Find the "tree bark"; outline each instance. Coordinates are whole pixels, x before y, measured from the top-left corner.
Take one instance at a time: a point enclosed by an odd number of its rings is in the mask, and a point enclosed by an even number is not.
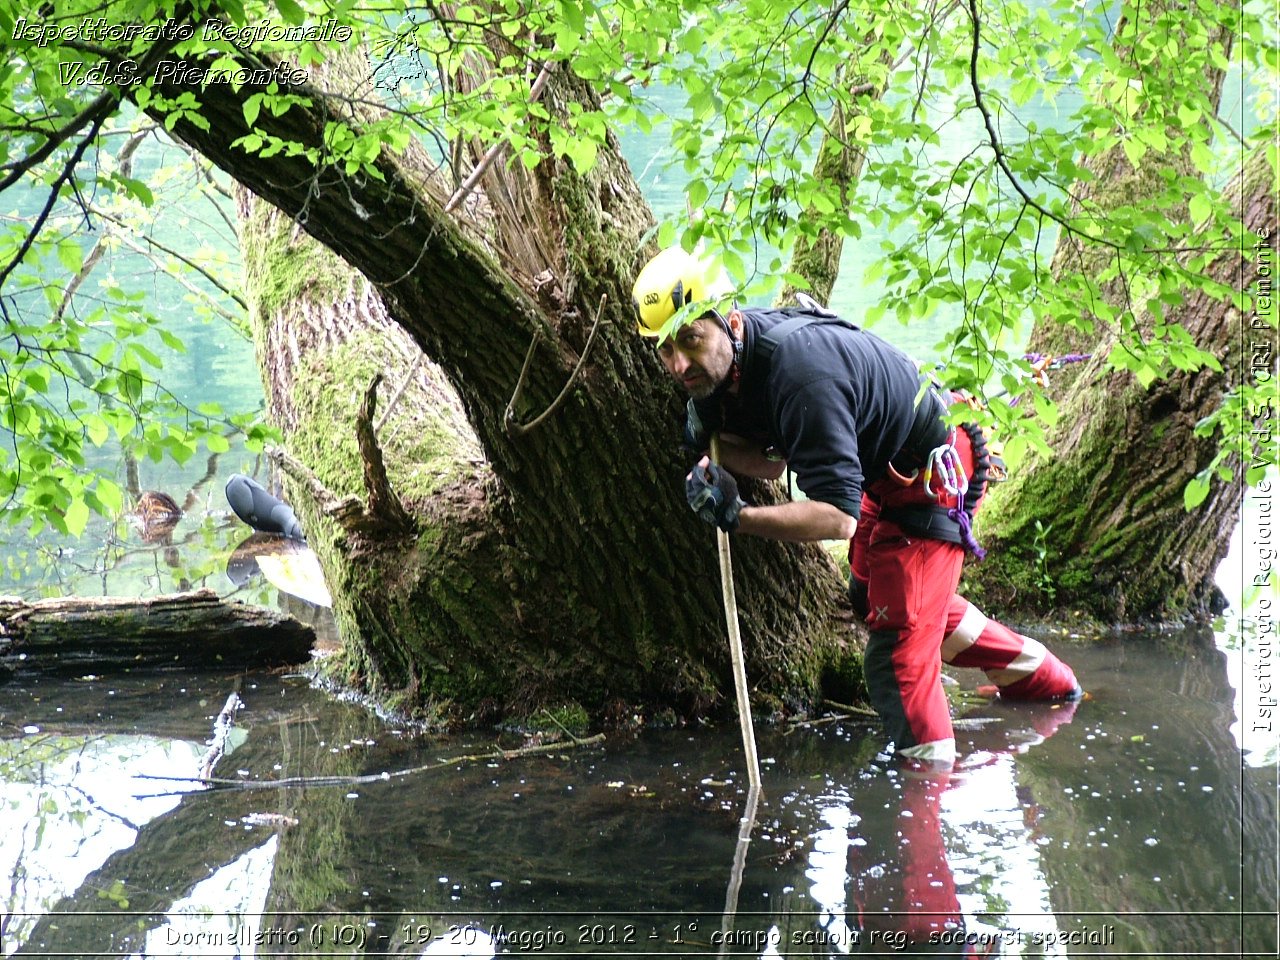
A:
[[[821,304],[829,304],[839,273],[844,244],[843,233],[828,229],[818,229],[811,234],[806,231],[799,235],[792,252],[790,272],[806,278],[810,285],[809,294]],[[833,112],[828,129],[824,131],[814,171],[815,179],[837,184],[846,210],[851,200],[865,162],[866,154],[849,139],[848,119],[844,110],[837,107]],[[781,305],[794,303],[797,288],[788,282],[779,293],[776,302]],[[867,99],[875,99],[881,94],[878,89],[867,95]],[[816,217],[806,216],[806,222],[812,222]]]
[[[1181,324],[1199,347],[1221,358],[1227,371],[1176,372],[1145,390],[1130,374],[1106,370],[1105,361],[1117,341],[1117,330],[1096,323],[1039,322],[1032,332],[1028,350],[1051,357],[1082,352],[1092,358],[1054,372],[1051,381],[1060,419],[1047,438],[1055,457],[1033,459],[1019,468],[1011,482],[995,489],[984,512],[982,535],[991,549],[986,563],[969,568],[965,588],[989,606],[1019,617],[1052,615],[1062,610],[1083,611],[1103,621],[1119,622],[1201,616],[1221,601],[1211,580],[1237,520],[1243,484],[1216,484],[1208,501],[1190,514],[1183,507],[1183,488],[1213,458],[1219,440],[1194,436],[1195,423],[1216,409],[1224,393],[1244,372],[1232,339],[1241,319],[1236,310],[1197,294],[1178,307],[1166,309],[1166,321]],[[1188,141],[1159,153],[1150,151],[1136,170],[1120,144],[1082,163],[1091,175],[1072,188],[1071,217],[1159,203],[1173,219],[1187,219],[1187,203],[1171,196],[1169,176],[1197,177]],[[1058,279],[1077,270],[1117,312],[1132,304],[1125,272],[1110,280],[1099,280],[1112,265],[1114,250],[1099,244],[1087,244],[1065,228],[1060,234],[1050,270]],[[1266,162],[1258,155],[1232,184],[1233,206],[1253,228],[1274,223],[1275,207],[1267,204]],[[1182,20],[1161,18],[1184,7],[1180,0],[1160,0],[1138,10],[1141,21],[1119,20],[1113,48],[1116,58],[1129,63],[1138,38]],[[1229,253],[1209,268],[1214,278],[1243,290],[1258,266]],[[1209,66],[1195,95],[1203,96],[1206,110],[1218,108],[1226,72]],[[1144,66],[1144,82],[1176,87],[1178,73],[1155,62]],[[1230,56],[1233,32],[1223,27],[1206,38]],[[1138,327],[1149,332],[1153,318],[1134,305]]]
[[[1205,368],[1192,373],[1179,372],[1144,389],[1128,372],[1107,371],[1104,360],[1114,341],[1104,337],[1060,405],[1060,427],[1050,441],[1057,453],[1053,459],[1035,461],[995,490],[984,516],[988,560],[969,569],[966,588],[989,607],[1039,614],[1053,608],[1084,610],[1105,621],[1134,621],[1206,614],[1219,602],[1212,579],[1237,522],[1244,491],[1243,464],[1234,464],[1237,479],[1226,484],[1215,480],[1208,499],[1192,512],[1184,509],[1183,490],[1190,479],[1210,463],[1218,447],[1218,438],[1196,436],[1196,423],[1219,407],[1225,392],[1247,375],[1249,362],[1239,335],[1245,320],[1238,309],[1197,293],[1169,313],[1168,320],[1182,324],[1198,346],[1221,358],[1222,371]],[[1226,192],[1248,229],[1268,237],[1274,251],[1278,203],[1264,148],[1253,154]],[[1255,251],[1247,248],[1222,255],[1208,270],[1214,279],[1244,293],[1256,289],[1262,271],[1271,269]]]
[[[212,589],[189,593],[145,598],[59,598],[27,602],[17,598],[0,598],[0,677],[11,671],[73,672],[82,673],[144,668],[242,668],[296,664],[308,660],[314,632],[287,614],[220,599]]]

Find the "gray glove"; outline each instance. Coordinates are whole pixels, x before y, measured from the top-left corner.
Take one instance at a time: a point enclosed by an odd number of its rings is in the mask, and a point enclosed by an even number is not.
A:
[[[745,505],[738,493],[736,481],[730,473],[715,464],[709,464],[705,467],[695,466],[686,481],[686,494],[690,506],[699,517],[727,532],[734,532],[739,525],[740,511]]]

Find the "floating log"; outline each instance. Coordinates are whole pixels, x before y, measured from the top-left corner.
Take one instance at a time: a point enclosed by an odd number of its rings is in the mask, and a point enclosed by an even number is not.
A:
[[[222,599],[212,590],[204,590],[149,598],[77,597],[28,601],[15,597],[0,597],[0,676],[15,670],[79,674],[138,668],[212,668],[235,669],[305,663],[315,636],[312,628],[281,612]]]

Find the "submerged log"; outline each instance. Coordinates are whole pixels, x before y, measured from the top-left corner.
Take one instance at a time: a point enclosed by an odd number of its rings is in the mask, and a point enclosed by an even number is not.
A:
[[[281,612],[221,599],[212,589],[150,598],[54,598],[29,602],[17,597],[0,597],[0,676],[17,669],[47,672],[99,672],[132,668],[193,667],[243,668],[292,664],[307,661],[314,636],[312,628]]]

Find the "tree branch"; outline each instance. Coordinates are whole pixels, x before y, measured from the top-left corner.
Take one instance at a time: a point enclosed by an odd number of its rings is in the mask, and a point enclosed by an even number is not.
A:
[[[56,204],[63,186],[72,180],[75,168],[92,142],[96,139],[97,134],[106,118],[106,114],[93,120],[89,131],[76,148],[51,187],[44,206],[27,232],[17,252],[0,273],[0,290],[8,278],[25,257],[30,250]]]
[[[969,8],[973,23],[973,38],[970,61],[970,81],[976,106],[983,118],[996,163],[1014,189],[1028,206],[1057,223],[1070,234],[1119,250],[1123,249],[1121,245],[1102,237],[1094,237],[1084,233],[1072,225],[1070,221],[1050,211],[1034,198],[1022,184],[1010,167],[1000,139],[996,131],[994,120],[984,100],[978,76],[978,62],[980,46],[980,19],[977,8],[977,0],[968,0]]]
[[[414,524],[389,482],[382,453],[377,441],[372,422],[376,406],[376,391],[382,380],[382,373],[377,373],[368,387],[356,418],[356,436],[362,462],[364,481],[368,497],[367,510],[368,514],[382,521],[389,530],[396,532],[405,532],[413,530]]]
[[[220,280],[208,270],[192,259],[156,240],[148,234],[144,234],[140,237],[150,246],[172,257],[199,274],[216,288],[248,312],[249,304],[245,298]],[[129,227],[128,223],[118,216],[99,210],[95,210],[99,216],[120,226]],[[140,244],[127,238],[122,238],[123,242],[139,253],[145,253]]]
[[[482,159],[450,198],[443,209],[446,214],[453,212],[474,189],[477,184],[508,142],[505,137],[491,146]],[[544,62],[541,69],[530,90],[529,104],[537,101],[546,85],[551,71],[555,64],[550,60]]]
[[[61,128],[51,134],[43,145],[27,156],[0,166],[0,170],[10,170],[9,174],[0,181],[0,193],[17,182],[32,169],[50,156],[59,147],[87,125],[93,125],[94,134],[116,106],[117,100],[113,90],[100,95],[75,117]],[[77,152],[83,154],[83,147]]]
[[[357,776],[301,776],[267,780],[239,780],[215,778],[186,778],[151,775],[135,775],[134,780],[158,780],[181,783],[205,783],[215,788],[238,790],[271,789],[294,787],[345,787],[382,782],[416,775],[465,763],[474,763],[494,760],[505,761],[527,756],[561,752],[571,749],[596,745],[604,742],[605,734],[598,734],[587,738],[574,738],[573,743],[559,742],[534,744],[526,747],[509,750],[496,750],[488,753],[465,755],[411,768]],[[154,794],[149,796],[160,796],[165,794]]]

